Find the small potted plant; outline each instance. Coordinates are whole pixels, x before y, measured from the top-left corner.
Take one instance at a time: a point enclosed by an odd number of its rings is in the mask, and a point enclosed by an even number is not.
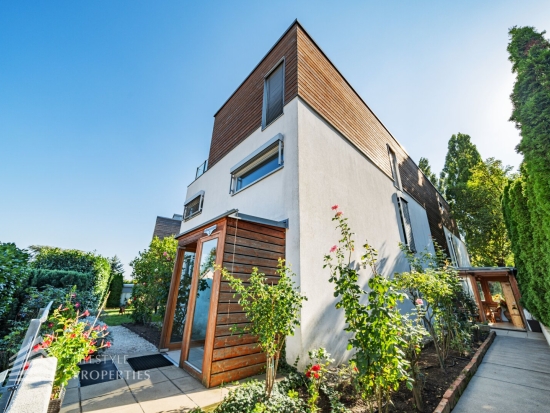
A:
[[[50,317],[48,327],[52,329],[51,333],[45,335],[42,343],[35,346],[34,350],[44,349],[51,356],[57,358],[57,365],[49,407],[47,413],[56,413],[60,411],[66,387],[69,380],[77,375],[80,370],[78,364],[82,361],[89,361],[92,355],[99,349],[105,347],[110,347],[110,342],[105,341],[107,326],[100,326],[80,320],[90,315],[88,310],[80,312],[80,303],[72,303],[76,296],[73,292],[68,298],[65,304],[54,310],[54,314]]]

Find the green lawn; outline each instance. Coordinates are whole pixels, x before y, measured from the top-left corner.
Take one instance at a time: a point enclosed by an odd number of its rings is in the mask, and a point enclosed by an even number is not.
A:
[[[117,326],[123,323],[132,323],[132,318],[131,320],[130,315],[133,310],[127,308],[124,314],[119,314],[119,308],[109,308],[103,310],[100,319],[109,326]]]
[[[100,319],[109,326],[117,326],[123,323],[132,323],[133,321],[130,316],[133,311],[133,309],[126,308],[125,314],[119,314],[119,308],[109,308],[103,310]],[[159,314],[154,314],[152,320],[152,321],[157,322],[163,320],[163,316]]]

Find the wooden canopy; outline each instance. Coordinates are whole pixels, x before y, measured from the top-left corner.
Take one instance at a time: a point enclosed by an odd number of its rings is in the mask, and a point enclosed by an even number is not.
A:
[[[179,366],[201,381],[206,387],[210,387],[237,380],[257,374],[265,367],[266,356],[259,350],[256,337],[246,334],[232,333],[232,327],[245,328],[248,321],[228,282],[222,279],[219,271],[215,270],[216,266],[222,266],[235,276],[247,282],[254,266],[275,282],[278,278],[276,270],[279,258],[284,258],[286,230],[279,222],[269,226],[269,220],[256,219],[244,220],[241,213],[240,219],[223,216],[178,236],[178,251],[171,283],[159,348],[181,351]],[[205,326],[202,332],[197,326],[200,320]]]

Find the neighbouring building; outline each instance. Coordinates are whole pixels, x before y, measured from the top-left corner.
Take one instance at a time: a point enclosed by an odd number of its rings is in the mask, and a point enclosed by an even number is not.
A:
[[[181,214],[173,214],[172,218],[157,216],[153,233],[153,239],[155,236],[161,239],[172,236],[177,235],[180,231],[181,225],[183,217]]]
[[[181,366],[209,387],[259,373],[266,359],[254,344],[254,337],[231,334],[230,327],[248,322],[229,286],[213,268],[218,263],[245,280],[255,266],[271,278],[276,276],[277,257],[285,258],[296,274],[296,283],[308,298],[301,312],[301,324],[287,341],[287,361],[292,364],[298,355],[305,364],[308,350],[324,346],[339,363],[349,358],[343,311],[334,308],[336,301],[328,270],[323,270],[323,257],[340,238],[333,224],[331,205],[338,204],[355,232],[357,260],[362,252],[360,246],[366,240],[379,251],[379,269],[384,274],[410,270],[399,244],[404,243],[413,251],[433,250],[433,240],[446,249],[457,266],[469,266],[467,252],[450,217],[448,204],[405,151],[299,23],[295,21],[216,113],[208,159],[198,168],[195,178],[188,187],[181,227],[177,236],[179,247],[160,346],[169,349]],[[366,284],[368,273],[365,269],[362,281]]]

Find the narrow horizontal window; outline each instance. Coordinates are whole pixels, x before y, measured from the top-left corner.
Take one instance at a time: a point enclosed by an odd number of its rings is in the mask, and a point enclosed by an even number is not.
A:
[[[283,113],[284,99],[284,62],[281,62],[266,78],[264,84],[264,91],[262,124],[263,129],[277,118]]]
[[[417,251],[415,245],[410,216],[409,212],[408,203],[404,198],[398,197],[398,201],[401,219],[402,228],[405,239],[405,243],[409,249],[413,253]]]
[[[204,198],[204,191],[201,191],[196,195],[186,202],[184,208],[184,217],[183,217],[185,221],[199,214],[202,210]]]
[[[284,163],[284,148],[282,136],[277,134],[277,138],[280,136],[281,138],[272,140],[266,147],[261,149],[260,151],[239,164],[238,167],[233,168],[231,174],[231,180],[230,193],[235,193],[249,186],[267,176],[273,172],[283,167]]]

